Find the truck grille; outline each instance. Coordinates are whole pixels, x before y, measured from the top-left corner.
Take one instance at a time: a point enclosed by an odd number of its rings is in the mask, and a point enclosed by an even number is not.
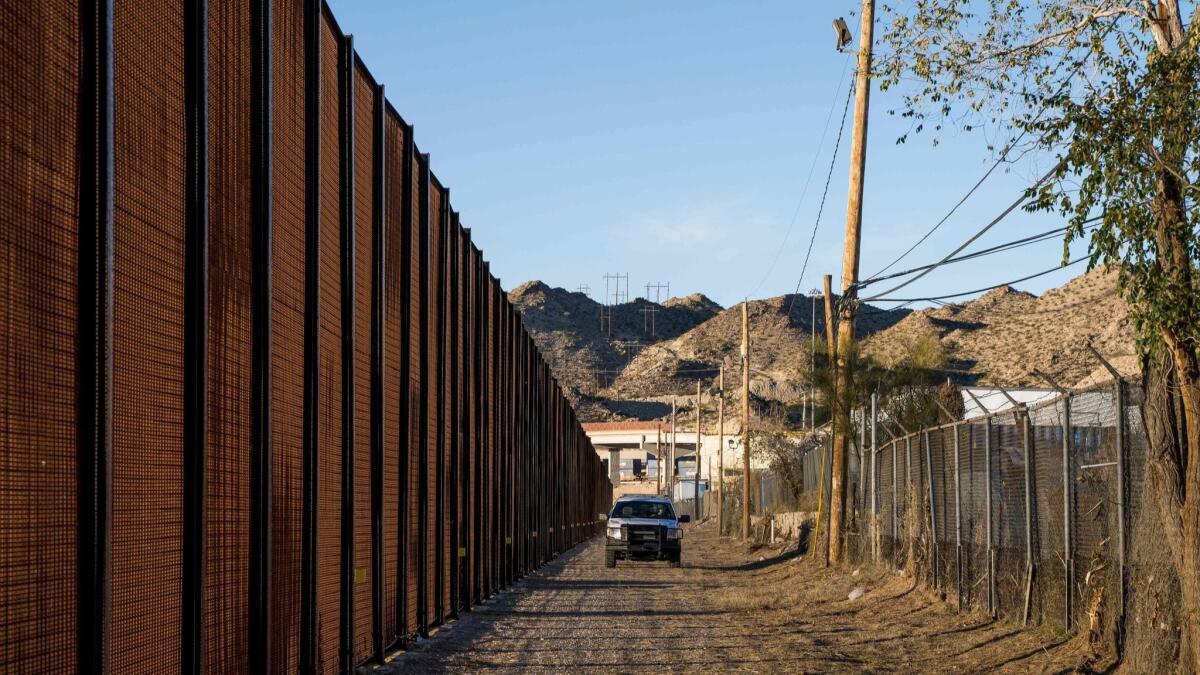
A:
[[[630,542],[635,543],[656,542],[660,540],[660,527],[656,526],[629,526],[628,532]]]

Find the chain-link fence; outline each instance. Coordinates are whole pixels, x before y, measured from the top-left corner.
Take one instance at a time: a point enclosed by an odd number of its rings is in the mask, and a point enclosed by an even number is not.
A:
[[[909,571],[921,581],[944,592],[963,609],[978,609],[996,616],[1071,630],[1081,625],[1113,631],[1123,613],[1127,591],[1125,555],[1128,549],[1126,527],[1132,520],[1129,486],[1145,461],[1146,445],[1140,419],[1140,389],[1126,382],[1113,382],[1064,394],[1053,400],[915,432],[902,437],[869,439],[855,450],[861,461],[848,463],[846,549],[852,561],[876,560]],[[818,488],[819,482],[808,483],[809,467],[805,464],[806,491]]]

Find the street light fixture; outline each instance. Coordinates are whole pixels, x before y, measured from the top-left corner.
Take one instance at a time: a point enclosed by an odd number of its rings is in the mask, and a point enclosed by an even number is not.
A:
[[[853,41],[853,37],[844,19],[839,17],[833,21],[833,27],[837,36],[837,41],[836,48],[839,52]]]

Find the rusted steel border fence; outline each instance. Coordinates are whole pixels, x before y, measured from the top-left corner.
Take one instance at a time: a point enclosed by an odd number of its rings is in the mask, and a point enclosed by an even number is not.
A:
[[[442,624],[557,554],[598,533],[612,486],[563,394],[412,134],[320,0],[28,2],[1,0],[0,81],[0,319],[5,340],[0,382],[0,672],[347,672]]]

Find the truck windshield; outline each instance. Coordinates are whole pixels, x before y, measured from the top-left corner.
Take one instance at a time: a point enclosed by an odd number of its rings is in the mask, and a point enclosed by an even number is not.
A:
[[[611,517],[618,518],[641,518],[664,519],[675,519],[674,514],[670,504],[664,502],[642,501],[623,501],[615,505]]]

